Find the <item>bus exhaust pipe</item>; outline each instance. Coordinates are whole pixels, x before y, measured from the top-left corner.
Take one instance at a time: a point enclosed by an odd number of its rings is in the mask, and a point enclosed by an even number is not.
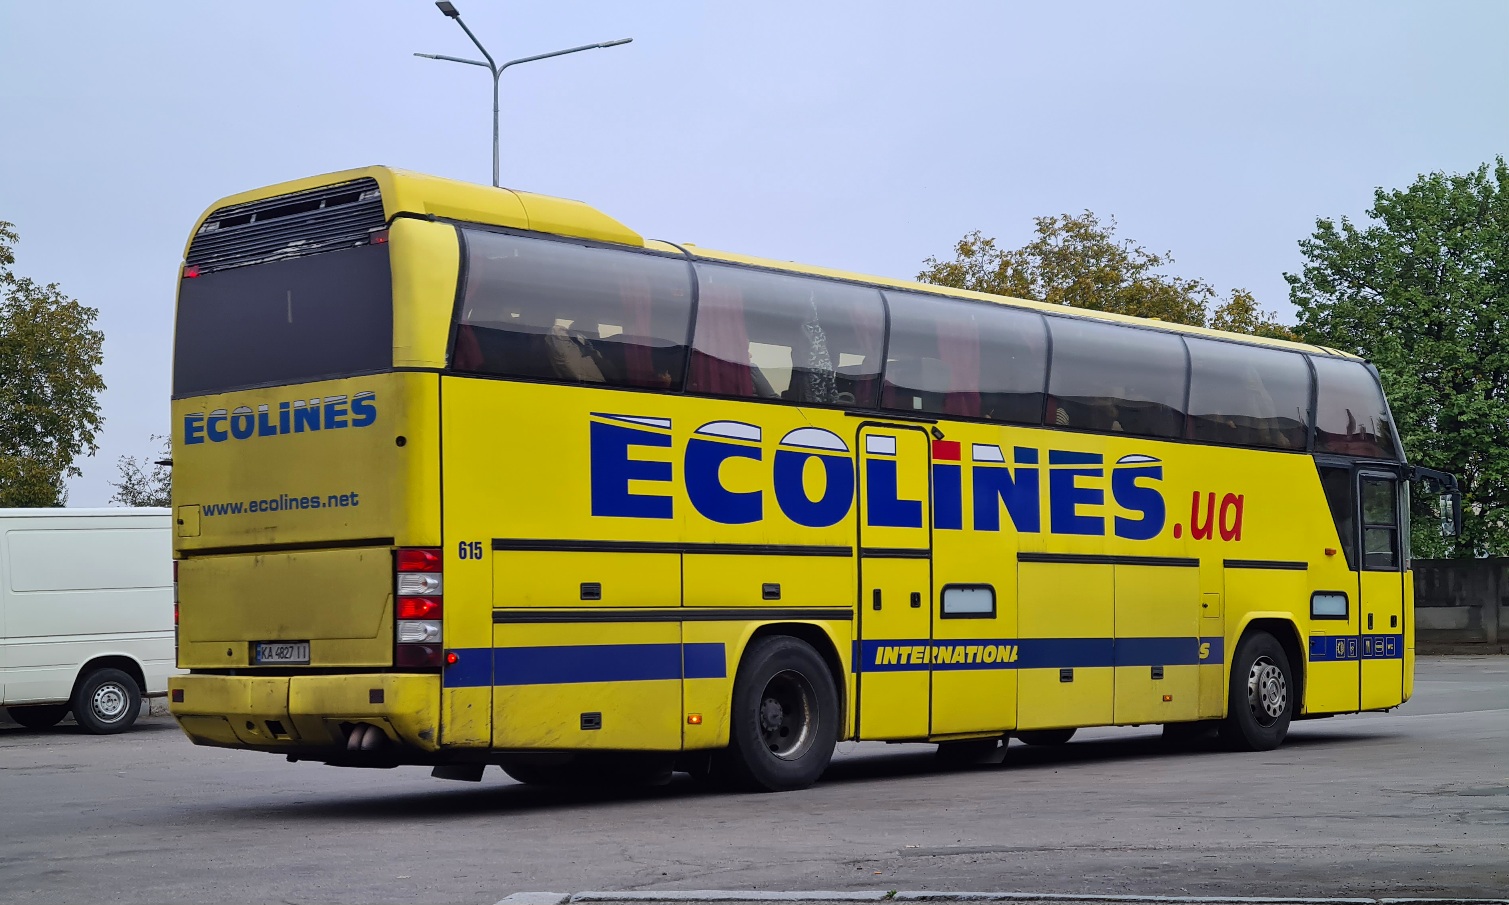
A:
[[[372,724],[359,723],[352,728],[346,740],[346,749],[350,752],[368,752],[377,750],[383,746],[387,738],[380,728]]]

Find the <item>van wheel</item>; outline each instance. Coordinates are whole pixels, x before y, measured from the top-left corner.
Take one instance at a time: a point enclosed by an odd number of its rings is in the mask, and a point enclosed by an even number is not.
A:
[[[738,786],[757,791],[787,791],[808,787],[820,777],[831,760],[839,730],[838,695],[825,662],[809,644],[788,636],[772,636],[756,640],[746,652],[738,670],[733,692],[730,743],[724,757],[729,778]]]
[[[39,730],[51,728],[59,723],[69,712],[69,704],[60,705],[34,705],[14,706],[7,708],[10,718],[19,725],[29,729]]]
[[[1014,733],[1016,738],[1030,746],[1060,746],[1066,744],[1076,732],[1075,728],[1061,728],[1059,729],[1029,730]]]
[[[79,685],[73,698],[71,708],[79,725],[92,734],[114,734],[130,728],[137,720],[141,706],[141,691],[134,679],[122,671],[111,668],[101,668],[88,673]]]
[[[1219,730],[1222,741],[1235,750],[1258,751],[1272,750],[1282,743],[1289,727],[1294,707],[1293,693],[1294,685],[1290,664],[1282,645],[1271,634],[1259,631],[1244,637],[1238,646],[1232,662],[1227,717],[1220,723]]]

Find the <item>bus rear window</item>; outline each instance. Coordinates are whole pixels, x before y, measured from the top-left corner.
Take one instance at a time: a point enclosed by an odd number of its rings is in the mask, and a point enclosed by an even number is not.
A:
[[[178,398],[256,387],[297,383],[384,370],[392,366],[392,294],[387,245],[376,244],[208,272],[180,280],[174,351],[173,395]]]

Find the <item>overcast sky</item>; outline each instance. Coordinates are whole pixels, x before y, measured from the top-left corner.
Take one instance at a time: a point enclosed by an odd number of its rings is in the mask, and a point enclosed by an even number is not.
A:
[[[1299,268],[1297,245],[1320,215],[1362,217],[1376,187],[1405,187],[1419,172],[1468,170],[1509,150],[1509,4],[1498,2],[1159,3],[855,2],[458,2],[465,19],[499,60],[625,36],[634,43],[511,68],[503,85],[503,184],[583,200],[646,236],[895,277],[914,277],[927,255],[946,256],[960,235],[977,228],[1012,247],[1027,241],[1034,216],[1086,210],[1117,219],[1122,235],[1177,259],[1170,272],[1254,291],[1263,305],[1290,316],[1283,273]],[[186,234],[201,211],[221,196],[272,182],[367,164],[384,164],[486,183],[490,177],[490,87],[484,70],[412,57],[414,51],[473,56],[465,35],[427,0],[397,2],[88,3],[0,1],[0,214],[21,232],[17,269],[100,309],[105,342],[102,448],[70,486],[70,506],[104,505],[119,455],[150,453],[149,435],[168,432],[172,302]]]

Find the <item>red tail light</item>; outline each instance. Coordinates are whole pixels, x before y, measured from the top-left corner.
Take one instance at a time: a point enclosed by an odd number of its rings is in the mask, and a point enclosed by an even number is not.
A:
[[[183,278],[196,278],[200,276],[200,268],[196,265],[186,266],[183,272]]]
[[[439,619],[442,615],[442,599],[438,597],[399,597],[396,601],[396,618],[401,620],[418,619]]]
[[[442,552],[435,548],[401,548],[396,551],[394,584],[395,611],[394,665],[399,668],[435,668],[443,665],[442,627],[443,597]]]
[[[397,551],[397,572],[439,572],[442,568],[442,557],[441,550],[437,548],[402,548]]]

